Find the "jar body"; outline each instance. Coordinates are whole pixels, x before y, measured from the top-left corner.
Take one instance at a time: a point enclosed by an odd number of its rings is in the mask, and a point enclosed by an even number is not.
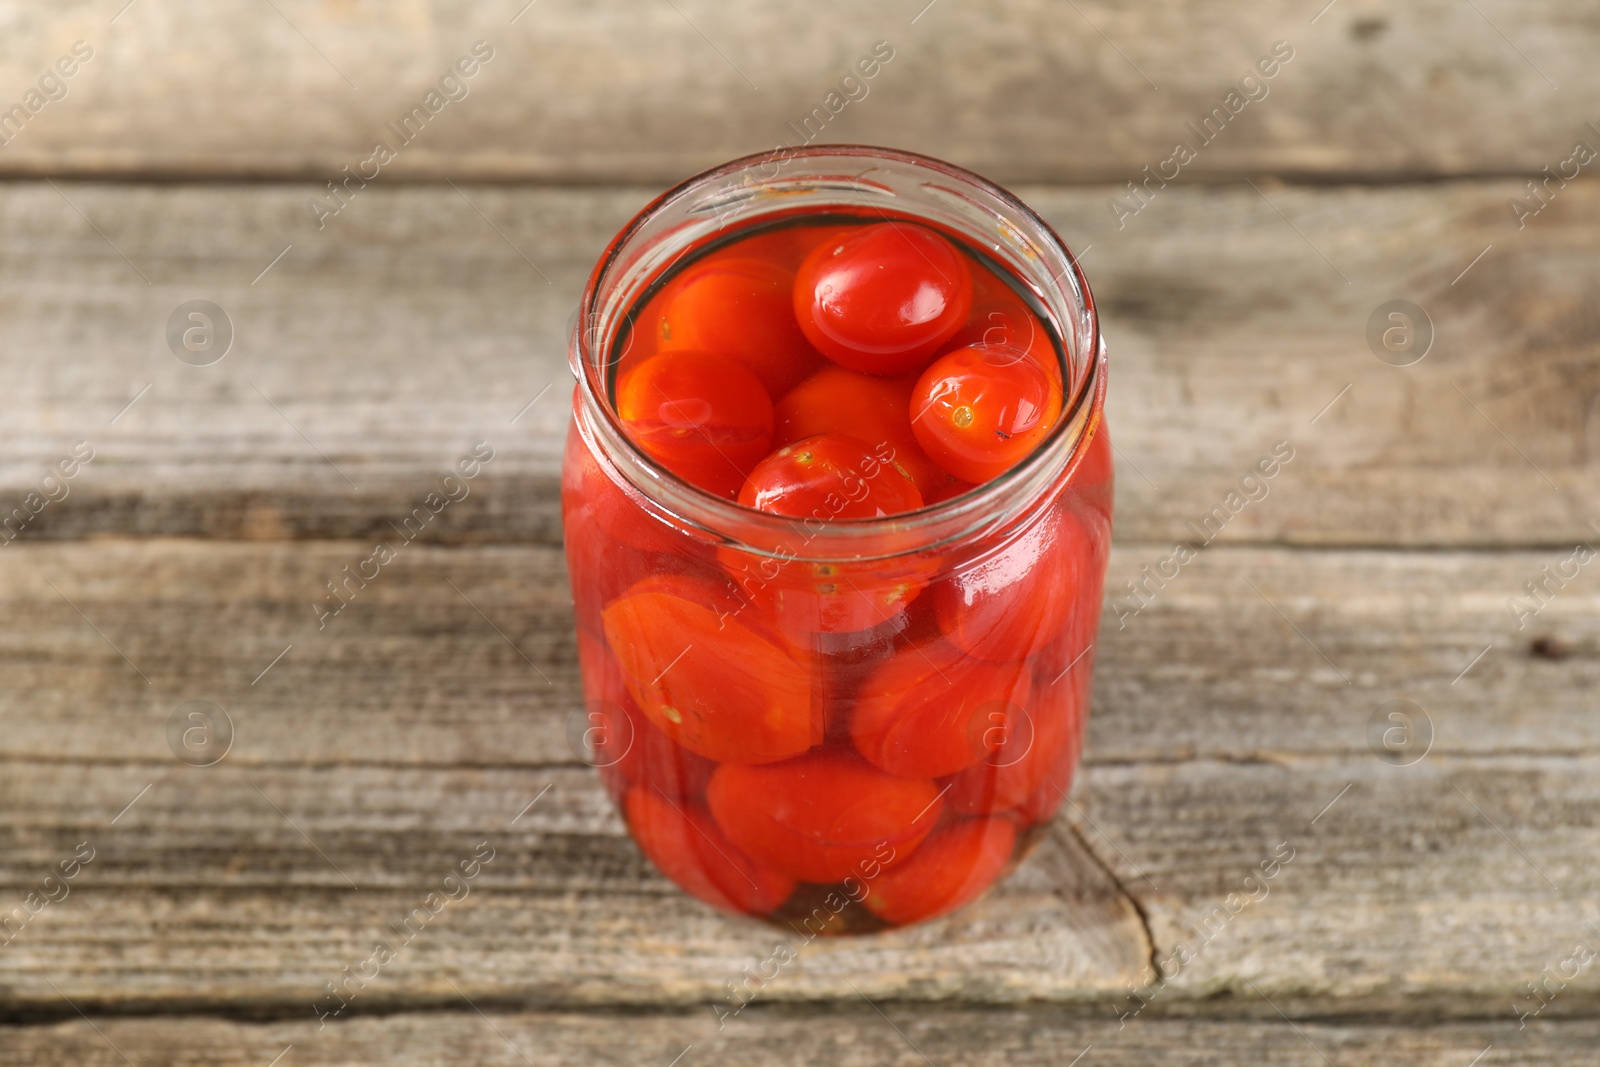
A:
[[[694,896],[726,910],[845,932],[930,918],[972,901],[1019,860],[1071,788],[1085,730],[1110,530],[1110,444],[1103,423],[1074,474],[1010,529],[953,549],[853,567],[776,560],[706,543],[651,516],[584,442],[579,411],[569,432],[564,460],[563,515],[592,758],[636,839],[656,866]],[[806,618],[842,599],[840,611],[887,617],[864,630],[809,630]],[[784,718],[778,730],[725,727],[766,712]],[[848,818],[851,806],[878,806],[878,817]],[[698,714],[701,731],[683,732]]]
[[[1089,707],[1093,659],[1110,537],[1112,463],[1103,413],[1105,357],[1090,306],[1087,337],[1082,318],[1062,329],[1064,380],[1077,399],[1072,420],[1013,485],[973,491],[968,498],[881,522],[829,523],[826,515],[752,530],[643,466],[619,439],[602,390],[615,330],[575,331],[574,364],[581,375],[563,461],[563,527],[575,609],[590,756],[645,855],[682,888],[713,906],[821,934],[869,931],[932,918],[970,902],[1013,867],[1064,800],[1079,760]],[[602,303],[605,259],[585,295],[591,310]],[[893,208],[919,223],[929,217],[902,201]],[[858,541],[841,545],[838,525],[851,525]],[[870,460],[858,475],[867,482],[881,473]],[[897,460],[890,448],[874,457],[886,468]]]

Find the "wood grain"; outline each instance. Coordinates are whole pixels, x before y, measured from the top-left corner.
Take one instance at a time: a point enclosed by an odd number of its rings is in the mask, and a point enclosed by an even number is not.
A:
[[[812,138],[894,144],[941,156],[1009,181],[1125,181],[1169,158],[1181,138],[1199,150],[1185,179],[1268,173],[1365,178],[1537,172],[1566,158],[1591,119],[1600,76],[1588,60],[1600,39],[1595,13],[1553,1],[1467,5],[1431,0],[1401,10],[1349,0],[1330,10],[1292,0],[1192,5],[1173,0],[1133,5],[1012,0],[979,6],[913,0],[866,6],[835,0],[796,7],[769,1],[726,10],[702,0],[665,4],[428,0],[383,4],[300,0],[216,7],[200,1],[124,6],[126,0],[76,0],[44,8],[13,0],[0,7],[0,81],[9,107],[78,39],[95,49],[60,100],[43,106],[0,155],[5,174],[337,177],[385,139],[400,151],[378,181],[428,177],[669,182],[731,157]],[[496,50],[460,102],[446,104],[408,145],[388,132],[479,39]],[[1281,40],[1294,56],[1209,144],[1192,132]],[[895,57],[825,124],[800,126],[880,39]]]
[[[754,4],[280,0],[259,4],[0,3],[0,520],[81,440],[95,455],[0,557],[0,919],[78,847],[95,849],[64,897],[0,939],[0,1062],[23,1064],[651,1063],[1578,1064],[1600,1043],[1600,969],[1582,968],[1540,1010],[1529,985],[1598,944],[1600,587],[1590,566],[1520,621],[1510,602],[1600,531],[1600,191],[1580,180],[1519,223],[1526,179],[1593,144],[1600,16],[1554,1],[1237,3]],[[960,915],[877,938],[810,941],[750,1007],[719,1029],[713,1005],[791,933],[720,915],[683,896],[640,855],[568,734],[580,698],[555,492],[570,396],[564,341],[581,282],[607,239],[666,182],[784,140],[877,40],[895,53],[820,139],[901,144],[1010,182],[1066,236],[1093,280],[1114,362],[1109,414],[1118,452],[1118,516],[1086,762],[1065,812],[1011,879]],[[307,207],[479,39],[495,56],[323,229]],[[328,581],[369,553],[477,441],[496,450],[480,478],[339,615],[317,621]],[[313,1005],[483,842],[496,850],[478,878],[325,1028]],[[1278,39],[1295,52],[1259,98],[1142,205],[1123,184],[1162,162]],[[1295,458],[1175,576],[1148,579],[1279,441]],[[167,349],[167,317],[193,298],[221,304],[237,334],[221,363],[189,367]],[[1422,305],[1435,331],[1426,359],[1396,368],[1369,351],[1369,320],[1395,298]],[[214,766],[180,763],[169,731],[187,700],[224,708],[235,735]],[[21,129],[11,108],[80,39],[94,54]],[[1415,731],[1386,750],[1399,708]]]
[[[0,188],[0,318],[10,342],[0,354],[9,388],[0,402],[0,515],[11,514],[53,461],[82,439],[97,456],[23,531],[23,538],[166,535],[247,538],[386,536],[476,440],[497,449],[470,497],[430,526],[430,541],[556,541],[555,484],[570,387],[562,340],[583,278],[604,241],[649,197],[646,189],[372,188],[320,234],[302,213],[308,186],[125,186],[17,183]],[[1118,537],[1132,541],[1196,540],[1195,528],[1279,440],[1296,450],[1265,500],[1245,508],[1221,530],[1220,542],[1414,546],[1561,546],[1596,537],[1600,496],[1600,339],[1594,315],[1600,191],[1576,182],[1519,232],[1505,206],[1518,182],[1469,181],[1397,186],[1169,188],[1119,231],[1105,209],[1110,188],[1023,190],[1085,256],[1113,354],[1109,412],[1119,455]],[[165,322],[183,300],[214,300],[236,324],[234,351],[209,368],[184,365],[166,349]],[[1423,304],[1437,332],[1429,356],[1409,368],[1387,366],[1368,350],[1364,331],[1378,305],[1398,297]]]
[[[1385,765],[1371,757],[1247,764],[1205,761],[1159,770],[1147,767],[1091,768],[1081,814],[1099,829],[1087,836],[1142,905],[1170,982],[1144,997],[1157,1009],[1180,1010],[1171,1001],[1219,996],[1247,1001],[1258,989],[1287,1013],[1316,1013],[1336,997],[1343,1011],[1378,1010],[1409,1002],[1417,1016],[1496,1015],[1539,1007],[1526,984],[1561,966],[1581,943],[1600,948],[1592,810],[1585,781],[1596,773],[1591,761],[1524,757],[1463,758],[1433,755],[1405,768]],[[1582,966],[1545,1012],[1589,1015],[1600,987],[1600,975]],[[1274,878],[1262,877],[1262,863],[1283,860]],[[1181,969],[1168,962],[1180,944],[1186,947]],[[1122,1010],[1139,1011],[1138,1000],[1124,997]]]
[[[320,1031],[308,1021],[243,1022],[187,1017],[99,1020],[99,1034],[77,1018],[50,1026],[0,1030],[17,1067],[70,1063],[84,1067],[126,1067],[113,1045],[137,1064],[176,1062],[233,1067],[261,1067],[292,1045],[284,1061],[311,1067],[409,1067],[442,1063],[664,1065],[693,1045],[681,1063],[738,1063],[865,1067],[926,1064],[1063,1065],[1092,1045],[1082,1062],[1131,1067],[1230,1067],[1245,1062],[1300,1067],[1361,1063],[1381,1067],[1461,1067],[1493,1045],[1483,1062],[1514,1067],[1589,1064],[1600,1029],[1594,1022],[1535,1023],[1523,1032],[1510,1020],[1415,1026],[1301,1021],[1293,1028],[1281,1020],[1145,1020],[1124,1030],[1042,1009],[983,1011],[946,1006],[885,1005],[883,1017],[862,1004],[799,1016],[754,1009],[718,1034],[708,1017],[639,1013],[622,1016],[523,1012],[476,1014],[458,1001],[455,1011],[439,1014],[401,1014],[331,1025]]]
[[[363,1012],[452,1000],[452,982],[474,1000],[569,1005],[669,1003],[702,1008],[786,941],[798,955],[769,985],[775,999],[807,1001],[851,996],[851,983],[871,997],[1012,1002],[1041,998],[1083,1000],[1137,979],[1150,955],[1140,918],[1109,876],[1067,828],[1059,828],[987,903],[938,924],[877,938],[811,940],[799,931],[723,916],[676,891],[632,847],[592,771],[422,773],[369,769],[172,773],[143,765],[103,768],[64,797],[60,787],[82,780],[82,769],[8,763],[4,780],[9,810],[33,809],[7,831],[7,895],[21,896],[35,869],[54,863],[47,850],[88,840],[98,851],[69,894],[18,934],[0,957],[0,984],[19,1010],[47,1009],[55,997],[46,976],[68,996],[103,1010],[168,1004],[199,1012],[208,1005],[309,1007],[346,965],[356,968],[385,940],[396,956],[353,1000]],[[465,895],[408,939],[397,926],[486,842],[492,851]],[[156,785],[113,827],[108,820],[154,777]],[[68,824],[51,827],[41,802]]]

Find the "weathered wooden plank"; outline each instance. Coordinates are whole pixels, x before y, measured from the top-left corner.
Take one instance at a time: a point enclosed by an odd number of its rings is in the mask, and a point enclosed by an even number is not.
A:
[[[337,604],[323,585],[371,551],[360,542],[228,543],[153,539],[11,546],[0,574],[0,616],[17,621],[0,632],[0,755],[36,760],[170,762],[167,721],[186,700],[213,701],[227,710],[236,736],[228,760],[248,766],[373,764],[534,768],[576,761],[568,725],[583,727],[567,584],[559,550],[543,546],[402,546],[396,560],[319,631],[316,604]],[[1415,701],[1418,731],[1430,724],[1438,753],[1590,755],[1600,752],[1600,728],[1590,695],[1600,681],[1600,579],[1591,563],[1519,626],[1507,600],[1538,604],[1523,588],[1567,557],[1557,552],[1455,553],[1318,551],[1217,546],[1203,551],[1174,578],[1135,597],[1123,586],[1168,556],[1167,546],[1131,543],[1113,550],[1087,756],[1094,763],[1367,754],[1369,720],[1389,700]]]
[[[582,279],[605,240],[649,195],[646,190],[370,188],[322,233],[301,213],[308,186],[120,186],[19,183],[0,187],[0,361],[8,386],[0,405],[0,514],[9,515],[77,440],[96,455],[25,528],[22,537],[170,534],[246,538],[386,536],[477,440],[497,450],[467,499],[443,513],[424,536],[433,540],[556,540],[554,484],[568,405],[563,336]],[[1278,440],[1296,450],[1264,498],[1225,522],[1219,540],[1321,544],[1556,545],[1594,537],[1600,488],[1600,341],[1594,313],[1600,192],[1577,182],[1519,232],[1504,205],[1519,184],[1490,180],[1399,187],[1277,188],[1169,188],[1120,231],[1104,208],[1110,188],[1023,190],[1081,250],[1103,306],[1113,357],[1111,417],[1120,458],[1118,537],[1131,540],[1197,539],[1196,530]],[[1422,303],[1437,328],[1431,354],[1412,367],[1386,366],[1367,349],[1365,326],[1378,305],[1399,296]],[[222,306],[235,326],[234,350],[214,366],[190,367],[167,350],[165,323],[179,303],[203,297]]]
[[[1184,176],[1278,173],[1375,176],[1527,172],[1567,159],[1600,86],[1589,57],[1600,38],[1594,14],[1555,2],[1483,2],[1481,12],[1440,0],[1399,10],[1348,2],[1326,12],[1296,1],[1063,5],[1033,0],[929,8],[920,0],[866,6],[834,0],[798,8],[769,1],[728,10],[697,0],[674,5],[467,3],[462,0],[409,0],[401,4],[347,4],[306,0],[223,9],[197,1],[161,5],[82,0],[42,8],[13,0],[0,9],[0,79],[7,103],[40,105],[0,154],[5,173],[314,176],[319,182],[372,157],[375,140],[397,151],[377,180],[424,176],[668,181],[738,154],[811,139],[901,144],[1016,180],[1126,180],[1171,158],[1179,140],[1197,152]],[[413,138],[387,129],[418,106],[477,40],[493,49],[493,58],[451,92]],[[76,40],[94,53],[71,78],[42,88],[65,98],[45,103],[38,82]],[[839,86],[878,41],[888,60],[873,78]],[[1239,89],[1278,43],[1286,63]]]
[[[1222,996],[1248,1001],[1258,988],[1289,1014],[1325,1011],[1331,991],[1351,1010],[1414,1001],[1418,1013],[1494,1015],[1528,1011],[1588,1015],[1600,990],[1600,975],[1590,966],[1600,942],[1592,759],[1461,758],[1434,754],[1410,766],[1392,766],[1373,756],[1253,764],[1201,761],[1161,769],[1144,766],[1091,768],[1080,808],[1093,825],[1087,837],[1141,903],[1168,983],[1141,992],[1157,1011],[1167,1002]],[[1537,999],[1529,985],[1561,970],[1570,982],[1553,981]],[[1119,1009],[1138,1014],[1139,999],[1124,996]],[[1588,959],[1571,960],[1583,944],[1592,947]],[[1356,712],[1350,730],[1358,731],[1366,715]]]
[[[1062,824],[1003,887],[957,917],[879,938],[803,941],[799,934],[722,917],[676,892],[636,855],[593,776],[577,769],[444,771],[391,767],[199,769],[6,762],[0,786],[8,814],[0,882],[17,901],[85,841],[95,851],[61,900],[45,909],[0,952],[0,989],[18,1011],[54,1010],[60,992],[106,1011],[305,1006],[386,940],[396,955],[354,1000],[362,1012],[450,1002],[456,991],[497,1004],[706,1006],[788,938],[799,957],[763,988],[764,1001],[807,1002],[854,997],[1001,1004],[1050,1000],[1103,1020],[1154,1014],[1231,1012],[1264,996],[1288,1014],[1494,1017],[1540,1006],[1526,984],[1565,971],[1543,1015],[1589,1017],[1600,1004],[1600,971],[1572,959],[1577,946],[1600,944],[1596,757],[1430,757],[1404,768],[1365,755],[1256,763],[1208,761],[1089,767]],[[404,942],[395,927],[485,842],[495,850],[464,897]],[[1169,980],[1157,984],[1148,968],[1152,947]]]
[[[259,1067],[292,1046],[284,1061],[311,1067],[400,1067],[444,1063],[663,1065],[692,1045],[682,1062],[874,1067],[923,1064],[1062,1065],[1092,1045],[1083,1062],[1128,1067],[1233,1067],[1241,1062],[1290,1067],[1361,1063],[1381,1067],[1461,1067],[1493,1045],[1484,1062],[1512,1067],[1589,1064],[1600,1029],[1594,1022],[1536,1023],[1523,1032],[1506,1019],[1427,1026],[1298,1022],[1299,1033],[1281,1020],[1231,1021],[1148,1020],[1117,1033],[1098,1023],[1041,1010],[981,1011],[945,1006],[886,1005],[883,1017],[859,1005],[801,1016],[751,1010],[719,1034],[699,1016],[648,1014],[610,1015],[490,1012],[486,1019],[462,1005],[457,1012],[358,1019],[317,1029],[313,1021],[254,1023],[187,1017],[97,1020],[99,1033],[77,1018],[56,1025],[0,1030],[17,1067],[126,1067],[116,1048],[138,1064],[181,1061],[222,1067]]]
[[[9,764],[4,774],[7,895],[20,897],[57,858],[38,859],[63,842],[69,857],[83,840],[96,850],[65,896],[16,934],[0,958],[0,987],[12,1006],[47,1009],[53,980],[67,996],[110,1005],[309,1005],[339,981],[386,940],[395,957],[353,999],[366,1011],[445,999],[453,982],[474,999],[562,1004],[703,1003],[730,996],[726,989],[786,941],[797,955],[770,984],[788,1000],[849,997],[852,983],[869,996],[895,999],[1070,1000],[1115,990],[1139,975],[1150,953],[1137,911],[1069,830],[1058,827],[1021,870],[985,903],[941,924],[878,938],[816,940],[801,931],[727,918],[675,891],[634,850],[593,774],[578,770],[415,774],[385,769],[235,771],[225,765],[175,776],[137,765],[100,768],[85,782],[82,767]],[[434,892],[460,898],[406,932],[400,926]],[[442,880],[474,856],[483,862],[474,879],[448,887]],[[154,777],[155,785],[113,826],[109,821]]]
[[[372,553],[367,543],[90,542],[75,546],[12,546],[14,565],[1,572],[10,618],[32,621],[1,633],[11,744],[35,758],[78,756],[109,760],[170,760],[166,722],[186,700],[212,701],[228,711],[235,735],[229,758],[249,763],[334,764],[362,761],[523,766],[575,761],[564,730],[569,711],[582,708],[565,567],[556,548],[477,547],[465,552],[395,540],[399,553],[340,613],[323,620],[318,613],[340,605],[325,585]],[[128,582],[141,590],[136,601],[121,599]]]

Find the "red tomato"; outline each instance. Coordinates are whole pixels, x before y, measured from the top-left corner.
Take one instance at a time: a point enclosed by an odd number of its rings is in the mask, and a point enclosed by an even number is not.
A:
[[[563,510],[581,510],[592,536],[594,531],[603,532],[606,540],[619,541],[647,553],[669,553],[681,551],[684,540],[677,531],[644,510],[643,497],[637,490],[625,486],[606,472],[584,442],[575,425],[569,428],[563,460]]]
[[[1062,508],[1060,516],[1063,549],[1076,542],[1077,551],[1063,550],[1059,558],[1069,565],[1064,583],[1074,589],[1053,638],[1033,656],[1036,684],[1029,722],[985,763],[997,765],[992,769],[980,764],[956,779],[950,801],[957,810],[977,812],[1008,810],[1028,823],[1047,819],[1060,805],[1074,778],[1090,706],[1094,649],[1101,610],[1101,596],[1109,534],[1107,519],[1097,511]]]
[[[661,570],[664,554],[683,552],[685,540],[664,523],[652,517],[598,466],[575,427],[569,429],[563,466],[562,513],[565,550],[576,616],[580,626],[599,633],[601,610],[632,584]]]
[[[729,763],[717,768],[706,791],[710,811],[735,844],[760,863],[802,881],[826,884],[853,877],[869,880],[918,845],[934,827],[942,807],[939,790],[930,780],[912,780],[886,775],[852,755],[821,751],[781,763],[755,767]]]
[[[655,354],[655,329],[650,324],[659,319],[660,294],[658,291],[643,308],[636,308],[628,313],[625,332],[618,330],[621,334],[607,354],[614,361],[616,368],[615,377],[619,378],[642,362]],[[570,329],[577,331],[592,345],[598,345],[602,339],[596,319],[584,320],[580,314],[575,314]]]
[[[652,356],[622,376],[617,386],[617,415],[630,439],[671,472],[705,490],[730,498],[736,495],[747,473],[769,450],[773,427],[771,402],[763,385],[749,369],[725,357],[687,351]]]
[[[913,392],[911,411],[913,432],[927,455],[958,478],[980,484],[1004,472],[1033,451],[1052,429],[1061,409],[1061,391],[1038,365],[1008,349],[969,345],[943,355],[923,372]]]
[[[947,349],[981,345],[1024,353],[1058,384],[1061,377],[1060,362],[1048,331],[1044,324],[1010,286],[988,269],[973,269],[974,298],[967,321],[946,343]]]
[[[1028,657],[1056,641],[1067,626],[1069,616],[1081,601],[1098,615],[1100,598],[1088,583],[1098,573],[1093,536],[1070,510],[1059,506],[1006,544],[937,582],[930,593],[939,628],[956,647],[969,654],[1005,663]]]
[[[580,626],[598,632],[603,608],[634,583],[656,572],[650,557],[624,541],[611,539],[609,534],[598,533],[600,526],[589,508],[581,506],[563,508],[563,527],[566,557],[575,616]]]
[[[739,586],[793,645],[810,647],[812,634],[842,634],[870,630],[896,618],[922,591],[934,566],[911,558],[879,562],[813,562],[800,559],[762,561],[754,567],[735,550],[725,550],[719,555]]]
[[[587,716],[595,760],[605,777],[619,780],[627,785],[644,785],[674,799],[685,799],[701,796],[717,764],[676,744],[640,713],[632,697],[625,694],[621,704],[588,703]]]
[[[922,497],[910,476],[895,466],[881,461],[870,445],[842,433],[817,434],[781,448],[759,463],[749,476],[738,498],[741,504],[766,512],[794,517],[815,517],[823,520],[884,517],[921,508]]]
[[[647,785],[674,799],[701,795],[716,764],[674,743],[642,714],[627,689],[625,677],[601,640],[580,629],[578,634],[580,662],[585,700],[585,718],[569,740],[587,742],[593,765],[632,784]]]
[[[925,505],[931,505],[949,500],[976,488],[974,484],[949,477],[934,493],[925,499]]]
[[[639,582],[602,613],[605,638],[626,677],[628,690],[651,721],[676,743],[712,760],[763,763],[795,756],[822,740],[824,725],[820,711],[814,712],[810,671],[777,644],[751,627],[721,586],[681,577],[662,577]]]
[[[753,372],[773,398],[781,396],[824,362],[802,333],[793,313],[794,269],[748,257],[740,243],[691,266],[667,286],[662,295],[660,317],[657,323],[659,353],[687,351],[711,353],[732,359]]]
[[[590,707],[618,707],[629,699],[625,678],[603,641],[584,630],[578,629],[578,651],[581,681],[586,704]],[[630,725],[626,723],[616,725],[591,721],[587,737],[595,750],[595,763],[599,765],[616,764],[632,748],[635,740]]]
[[[795,314],[803,331],[817,349],[843,366],[868,373],[891,376],[918,370],[966,320],[971,302],[971,275],[965,256],[944,238],[922,226],[904,222],[888,222],[860,227],[817,247],[799,267],[794,293]]]
[[[910,426],[910,399],[914,380],[909,377],[890,379],[861,374],[829,362],[784,396],[775,407],[775,444],[781,446],[822,433],[846,433],[876,448],[883,445],[893,450],[888,461],[900,466],[916,483],[926,502],[930,494],[953,481],[948,474],[924,454]]]
[[[972,309],[966,324],[946,343],[945,351],[974,346],[986,347],[1001,361],[1009,361],[1020,352],[1044,372],[1049,382],[1049,398],[1045,407],[1058,411],[1063,401],[1063,369],[1049,330],[1043,322],[1007,283],[987,269],[974,270],[974,297]]]
[[[1005,739],[1008,723],[1027,707],[1032,678],[1021,657],[1006,665],[968,658],[944,641],[924,646],[913,645],[890,658],[865,681],[858,692],[851,720],[851,735],[857,749],[870,762],[894,775],[911,778],[931,778],[952,774],[983,759]]]
[[[851,225],[827,224],[811,224],[802,217],[798,223],[760,231],[751,236],[740,238],[716,254],[764,261],[783,267],[793,274],[807,255],[821,243],[837,238],[857,228]]]
[[[1051,817],[1065,800],[1073,782],[1080,760],[1090,704],[1092,651],[1069,671],[1056,677],[1055,685],[1041,683],[1036,690],[1035,708],[1038,715],[1066,725],[1066,738],[1053,760],[1040,757],[1042,766],[1034,766],[1018,785],[1026,784],[1030,773],[1037,776],[1032,789],[1013,809],[1015,815],[1028,824],[1041,822]],[[998,792],[1003,796],[1006,791],[1003,786]]]
[[[968,814],[988,814],[1012,811],[1027,822],[1037,821],[1054,812],[1069,787],[1078,762],[1082,727],[1087,707],[1088,669],[1070,671],[1053,684],[1041,678],[1027,716],[1014,723],[1003,744],[989,757],[953,778],[947,800],[952,811]]]
[[[1110,544],[1109,519],[1092,507],[1074,508],[1061,511],[1062,548],[1076,546],[1076,552],[1062,552],[1070,564],[1068,582],[1075,591],[1066,607],[1054,638],[1036,657],[1036,665],[1042,677],[1055,678],[1096,642],[1102,608],[1103,584]]]
[[[714,906],[739,913],[761,915],[770,912],[787,899],[794,889],[793,879],[757,865],[731,842],[702,807],[691,802],[680,803],[641,786],[628,791],[624,807],[631,832],[643,852],[662,873],[692,895]]]
[[[1015,826],[1007,818],[977,818],[955,823],[930,836],[911,856],[891,870],[885,872],[871,883],[865,901],[868,909],[890,923],[907,924],[945,914],[976,900],[999,876],[1012,856],[1016,838]]]

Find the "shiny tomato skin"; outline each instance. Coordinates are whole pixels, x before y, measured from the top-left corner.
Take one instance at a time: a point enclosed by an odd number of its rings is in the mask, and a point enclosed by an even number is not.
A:
[[[634,443],[672,473],[709,492],[729,498],[735,497],[750,469],[769,451],[773,428],[772,405],[766,389],[750,370],[727,357],[693,352],[672,352],[651,357],[624,374],[618,382],[616,410],[625,432]]]
[[[728,598],[723,585],[674,576],[647,579],[633,586],[602,612],[605,639],[625,675],[628,690],[650,721],[676,743],[711,760],[765,763],[795,756],[821,741],[824,727],[821,710],[814,710],[811,671],[758,626],[758,621]]]
[[[980,484],[1003,473],[1031,453],[1047,436],[1061,411],[1060,390],[1037,364],[1013,351],[980,345],[948,351],[924,371],[913,391],[911,411],[913,432],[929,457],[957,478]]]
[[[927,645],[904,648],[876,669],[859,687],[851,717],[851,736],[857,750],[873,765],[902,778],[932,778],[954,774],[984,758],[1003,741],[1011,719],[1024,714],[1030,698],[1031,676],[1024,662],[997,664],[967,657],[941,640]]]
[[[964,255],[947,240],[925,227],[906,222],[885,222],[857,228],[838,239],[819,245],[799,267],[794,292],[795,314],[802,330],[818,350],[842,366],[865,373],[894,376],[918,370],[967,319],[972,297],[971,272]]]
[[[905,860],[870,883],[865,902],[868,909],[886,921],[900,926],[946,914],[974,901],[1000,876],[1012,856],[1016,839],[1015,825],[1007,818],[974,818],[952,824],[931,835]]]
[[[1003,663],[1028,656],[1059,639],[1074,609],[1085,600],[1096,557],[1092,534],[1071,510],[1060,507],[978,561],[968,562],[935,584],[929,593],[940,630],[952,644],[967,654]],[[1099,596],[1092,600],[1092,609],[1098,617]]]
[[[974,299],[967,323],[947,342],[942,351],[947,352],[966,347],[980,346],[994,352],[1005,361],[1020,353],[1046,373],[1049,391],[1046,408],[1059,411],[1063,402],[1063,373],[1061,362],[1049,331],[1043,322],[1011,287],[987,269],[974,270]]]
[[[884,517],[921,508],[922,497],[911,477],[893,464],[883,462],[870,445],[839,432],[815,435],[779,448],[759,463],[749,475],[739,497],[740,504],[766,512],[794,517],[816,517],[825,520]]]
[[[646,856],[664,874],[690,894],[711,905],[736,913],[764,915],[779,906],[794,891],[793,879],[757,865],[731,842],[703,807],[691,801],[676,801],[646,787],[633,787],[627,794],[623,807],[633,836]]]
[[[852,755],[823,750],[781,763],[755,766],[727,763],[718,768],[707,788],[707,803],[714,817],[733,842],[758,863],[802,881],[829,885],[849,877],[869,879],[917,846],[933,830],[942,808],[938,787],[930,780],[911,780],[887,775]]]
[[[887,461],[901,467],[917,485],[925,500],[951,482],[951,476],[924,454],[910,427],[910,400],[914,377],[884,378],[856,372],[829,362],[783,396],[775,406],[774,445],[781,446],[822,433],[846,433],[878,449],[886,446]]]
[[[662,295],[657,351],[663,353],[682,351],[713,353],[736,361],[754,373],[772,398],[780,397],[825,362],[800,329],[794,315],[793,292],[795,272],[776,263],[746,256],[739,244],[694,264],[671,282]]]

